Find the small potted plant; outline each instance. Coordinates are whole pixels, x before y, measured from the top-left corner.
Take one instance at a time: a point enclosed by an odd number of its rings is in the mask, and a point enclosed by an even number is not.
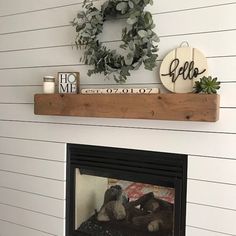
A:
[[[214,94],[217,94],[217,90],[221,89],[220,88],[220,83],[217,78],[212,78],[212,76],[207,77],[205,76],[201,78],[200,81],[196,81],[195,83],[194,90],[195,93]]]

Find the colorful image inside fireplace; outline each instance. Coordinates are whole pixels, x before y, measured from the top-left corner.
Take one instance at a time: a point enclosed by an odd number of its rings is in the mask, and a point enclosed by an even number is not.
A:
[[[154,185],[136,182],[127,181],[119,179],[114,179],[83,174],[81,174],[78,167],[76,170],[76,179],[75,184],[76,188],[75,209],[75,229],[77,233],[76,235],[87,236],[153,236],[174,236],[174,222],[175,200],[175,189],[173,188]]]

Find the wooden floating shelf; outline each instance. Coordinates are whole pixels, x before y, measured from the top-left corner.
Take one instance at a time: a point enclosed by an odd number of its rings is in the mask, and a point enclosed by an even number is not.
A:
[[[140,94],[136,95],[132,94],[117,94],[107,95],[95,94],[91,95],[79,94],[35,94],[35,109],[34,111],[36,115],[76,116],[85,117],[121,118],[142,119],[167,120],[188,121],[203,121],[214,122],[219,119],[219,102],[220,98],[219,95],[191,94]]]

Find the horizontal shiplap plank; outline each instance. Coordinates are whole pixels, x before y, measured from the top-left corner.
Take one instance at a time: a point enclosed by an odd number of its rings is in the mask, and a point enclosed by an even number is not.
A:
[[[198,235],[203,236],[229,236],[228,234],[218,233],[220,232],[211,231],[203,229],[193,227],[189,226],[187,226],[186,229],[186,236],[200,236]]]
[[[188,202],[200,204],[212,206],[229,209],[234,210],[236,211],[236,185],[232,185],[213,183],[201,181],[193,180],[188,180],[188,188],[187,200]]]
[[[236,30],[230,31],[216,32],[205,34],[184,35],[165,37],[161,37],[161,40],[159,44],[159,59],[161,59],[173,48],[177,47],[184,41],[188,41],[191,46],[196,47],[200,49],[204,52],[206,56],[210,57],[215,56],[236,55],[236,51],[234,45],[234,40],[236,36]],[[45,47],[49,47],[67,45],[71,45],[74,41],[76,33],[73,27],[68,27],[54,28],[29,32],[22,32],[17,34],[1,35],[0,38],[0,52],[11,50],[21,50],[28,49]],[[124,23],[119,21],[115,23],[108,22],[104,29],[101,40],[104,41],[113,41],[121,38],[121,33]],[[227,47],[219,47],[219,45],[223,40]],[[115,33],[111,33],[112,30],[115,30]],[[154,20],[156,20],[157,16],[154,16]],[[155,33],[159,34],[158,29]]]
[[[21,87],[0,87],[0,103],[33,103],[34,99],[34,94],[38,93],[42,93],[42,86],[23,86]],[[234,96],[236,88],[236,83],[225,83],[227,84],[222,84],[219,93],[221,95],[220,104],[221,107],[236,107],[236,100],[231,98]],[[156,86],[162,89],[160,90],[163,90],[163,86],[161,85]]]
[[[42,77],[49,74],[57,76],[57,72],[79,71],[81,76],[81,84],[85,87],[89,85],[93,87],[97,84],[101,84],[101,86],[112,86],[116,84],[113,79],[109,80],[104,77],[104,75],[87,76],[87,72],[89,67],[84,65],[66,66],[60,65],[56,67],[54,63],[50,68],[47,64],[44,64],[45,67],[39,68],[26,68],[12,69],[0,70],[0,75],[2,79],[0,81],[0,86],[17,85],[42,85]],[[210,74],[218,77],[220,81],[235,81],[235,78],[232,73],[234,69],[236,62],[236,57],[225,57],[223,58],[209,58],[208,61],[210,70]],[[126,83],[132,86],[137,84],[140,86],[156,86],[157,83],[160,83],[158,72],[160,62],[157,67],[153,72],[146,70],[142,68],[140,70],[131,72],[132,77],[128,78]],[[69,65],[67,60],[64,65]],[[14,58],[12,55],[12,60]]]
[[[214,75],[212,76],[218,77],[219,80],[223,82],[226,81],[235,81],[235,80],[232,75],[232,71],[236,62],[236,57],[232,57],[231,56],[227,57],[224,57],[208,58],[209,71],[209,75]]]
[[[163,37],[160,38],[159,49],[158,56],[159,54],[159,59],[163,59],[168,52],[173,49],[177,47],[179,47],[182,42],[187,41],[191,47],[197,48],[202,51],[205,56],[209,58],[212,57],[220,57],[232,55],[236,55],[236,51],[235,46],[233,42],[236,37],[236,30],[231,30],[233,31],[223,31],[208,33],[201,34],[201,33],[198,34],[180,35],[173,36]],[[223,41],[227,47],[219,47],[219,43]],[[158,34],[158,30],[156,33]]]
[[[103,75],[97,75],[90,77],[87,76],[87,72],[90,67],[80,64],[79,60],[82,53],[78,52],[75,48],[73,49],[69,46],[66,47],[54,48],[47,48],[32,50],[8,52],[0,53],[0,59],[1,61],[0,68],[5,68],[4,70],[0,70],[0,74],[3,79],[0,83],[0,85],[8,85],[12,84],[21,85],[29,84],[38,85],[42,83],[43,76],[50,74],[56,75],[58,71],[79,71],[81,74],[81,84],[101,84],[103,83],[114,84],[114,80],[112,78],[109,82]],[[222,81],[235,81],[232,71],[236,62],[236,57],[221,57],[219,58],[209,58],[208,61],[210,70],[210,74],[217,76]],[[160,63],[159,62],[157,68],[152,72],[142,69],[131,73],[132,76],[128,79],[128,83],[156,83],[160,82],[159,77],[159,67]],[[167,52],[179,44],[179,40],[177,43],[169,44],[170,48],[166,48]],[[41,67],[43,66],[48,68],[24,68],[25,67]],[[10,70],[15,68],[22,68],[17,70]],[[64,65],[76,65],[74,66],[63,66]],[[202,48],[207,47],[207,43],[204,47],[199,47]],[[56,65],[62,65],[60,66],[52,67]],[[231,50],[232,46],[228,48]]]
[[[236,235],[236,227],[235,223],[236,215],[236,211],[229,210],[216,208],[213,207],[203,206],[195,204],[189,204],[191,203],[187,204],[187,225],[201,228],[223,233],[231,235]]]
[[[101,86],[105,86],[118,85],[113,79],[108,79],[103,75],[97,74],[93,76],[89,77],[87,74],[89,67],[85,65],[64,66],[62,65],[56,66],[52,65],[54,66],[49,66],[37,68],[22,68],[12,69],[0,70],[0,76],[5,79],[0,81],[0,86],[17,85],[42,85],[42,80],[45,75],[52,75],[57,76],[57,72],[80,72],[81,85],[85,87],[89,85],[94,86],[99,83]],[[158,83],[160,83],[158,76],[158,67],[153,71],[145,70],[144,68],[140,68],[140,70],[132,72],[132,77],[128,79],[126,84],[132,84],[130,85],[136,84],[139,86],[143,84],[145,86],[149,85],[150,86],[154,86]],[[222,78],[227,78],[226,76]]]
[[[33,229],[20,225],[18,225],[13,222],[13,223],[0,220],[0,222],[1,236],[11,236],[15,235],[22,236],[52,236],[52,234],[47,233]]]
[[[213,6],[221,4],[230,4],[234,1],[230,0],[201,0],[197,1],[193,0],[181,0],[177,1],[165,0],[154,1],[159,11],[160,8],[160,11],[164,13],[167,12],[174,11],[191,9],[196,8],[200,8]]]
[[[17,155],[36,158],[41,159],[45,159],[57,161],[65,162],[66,158],[66,148],[65,144],[48,142],[46,140],[45,142],[41,141],[24,140],[0,137],[0,153],[5,154]],[[1,136],[1,131],[0,134]]]
[[[14,0],[10,0],[6,1],[2,0],[0,2],[1,7],[0,10],[0,16],[4,16],[12,14],[17,14],[26,12],[31,11],[35,11],[37,10],[50,8],[57,7],[70,4],[74,4],[82,2],[81,0],[59,0],[55,1],[41,0],[37,1],[33,0],[20,0],[16,1]]]
[[[21,55],[20,53],[12,52],[7,52],[10,50],[16,50],[33,49],[47,47],[53,47],[64,46],[68,45],[69,50],[72,54],[71,46],[69,46],[73,44],[76,34],[74,28],[66,26],[68,27],[64,27],[33,31],[34,32],[23,32],[16,34],[0,35],[0,54],[1,58],[9,56],[14,56]],[[159,59],[161,59],[173,48],[177,47],[184,41],[188,41],[191,46],[199,48],[204,52],[206,56],[210,57],[214,56],[235,55],[235,50],[233,44],[236,32],[235,30],[230,31],[216,32],[206,34],[182,35],[177,36],[173,35],[165,37],[164,38],[156,28],[156,33],[161,36],[161,40],[159,44],[160,48],[159,55]],[[123,19],[119,21],[114,23],[109,21],[104,28],[104,32],[101,36],[101,41],[116,41],[121,38],[121,32],[124,24]],[[118,49],[120,42],[116,43],[111,43],[107,44],[107,47]],[[227,47],[218,47],[219,43],[224,41]],[[154,21],[159,22],[158,17],[154,15]],[[7,67],[7,63],[0,66],[3,67]],[[26,57],[28,52],[23,51]],[[55,50],[59,50],[57,47]]]
[[[180,130],[187,130],[205,132],[215,132],[236,133],[236,109],[221,108],[220,113],[220,120],[214,123],[196,122],[190,122],[168,121],[155,120],[121,119],[92,118],[57,116],[42,116],[33,114],[34,106],[33,104],[0,104],[0,120],[19,121],[41,122],[52,123],[74,124],[81,125],[92,125],[96,124],[98,126],[129,127],[135,128],[157,129]],[[62,153],[59,155],[62,156]]]
[[[1,204],[0,205],[0,219],[16,223],[17,224],[24,225],[28,227],[59,236],[63,236],[64,234],[64,223],[65,223],[64,219],[61,219],[45,215],[18,208]]]
[[[221,84],[221,89],[220,87],[219,94],[221,95],[220,102],[220,106],[223,107],[236,107],[236,100],[234,99],[235,95],[236,83],[229,83],[225,84]]]
[[[10,155],[0,154],[0,170],[15,172],[30,175],[37,176],[54,179],[61,180],[65,180],[65,164],[62,162],[56,162],[52,161],[35,159],[22,157],[18,156],[14,156]]]
[[[17,190],[25,192],[33,193],[37,195],[42,195],[54,198],[63,199],[65,199],[65,182],[48,179],[41,178],[32,176],[23,175],[21,174],[2,171],[0,171],[0,187],[3,187]]]
[[[82,53],[79,54],[76,49],[77,48],[72,49],[72,47],[61,47],[60,49],[58,48],[51,48],[32,50],[23,51],[9,52],[0,53],[1,67],[1,68],[20,67],[39,66],[48,65],[46,66],[55,65],[63,65],[64,63],[73,64],[80,63],[80,58],[82,55]]]
[[[190,156],[188,158],[188,178],[193,179],[197,179],[202,180],[211,181],[236,185],[236,160],[230,159],[210,158],[208,157]]]
[[[181,153],[194,155],[217,156],[235,158],[235,134],[211,133],[176,131],[147,129],[116,127],[100,127],[95,125],[91,126],[81,125],[52,124],[2,121],[0,121],[1,136],[14,137],[28,139],[32,139],[53,141],[65,143],[74,143],[96,145],[100,146],[123,147],[125,148],[151,150],[174,153]]]
[[[31,11],[43,10],[44,9],[63,6],[64,5],[80,3],[82,1],[78,0],[63,0],[51,1],[43,0],[37,1],[36,5],[35,2],[31,0],[23,0],[17,1],[17,3],[13,0],[8,0],[8,1],[1,5],[0,12],[0,16],[2,16],[12,14],[17,14],[26,12]],[[210,0],[206,1],[202,0],[195,2],[197,1],[191,0],[182,0],[177,3],[175,2],[171,2],[164,0],[159,0],[157,4],[154,0],[154,4],[153,8],[157,6],[159,11],[162,12],[175,11],[188,9],[202,7],[208,7],[220,4],[229,4],[233,2],[230,0]]]
[[[194,10],[183,12],[164,14],[158,16],[158,30],[159,34],[164,36],[168,35],[185,34],[186,32],[190,33],[199,32],[218,31],[220,30],[235,29],[236,25],[235,18],[236,3],[232,5],[228,5],[217,7]],[[169,28],[165,23],[171,24]],[[171,27],[171,26],[175,25],[177,27]],[[194,24],[192,22],[198,22]]]
[[[60,8],[54,8],[49,10],[43,11],[38,11],[25,14],[16,15],[7,17],[1,17],[0,20],[0,34],[19,31],[39,29],[42,28],[47,28],[56,27],[64,25],[70,25],[70,21],[75,17],[77,12],[82,9],[82,3],[77,6],[71,5]],[[96,5],[99,6],[102,4],[98,2],[97,1]],[[31,20],[33,17],[34,21]]]
[[[34,94],[38,93],[42,93],[42,86],[32,86],[28,87],[0,87],[0,102],[5,103],[32,103],[34,99]]]
[[[13,57],[19,53],[14,52],[4,52],[11,50],[23,50],[22,53],[25,53],[25,49],[34,49],[46,47],[56,47],[68,45],[69,50],[72,51],[70,46],[73,42],[75,37],[75,32],[73,28],[69,27],[64,27],[60,28],[48,29],[30,32],[23,32],[16,35],[12,34],[0,36],[0,54],[1,58],[9,56]],[[173,36],[161,38],[159,45],[160,50],[158,51],[159,59],[161,59],[172,49],[179,46],[183,41],[188,41],[191,46],[201,49],[207,57],[224,56],[232,55],[236,55],[236,51],[234,45],[234,40],[236,37],[236,29],[235,31],[221,32],[217,32],[206,34],[187,35]],[[115,27],[112,23],[108,23],[109,27],[105,28],[108,32],[104,32],[103,40],[106,41],[116,40],[120,38],[120,35],[113,34],[108,31],[110,31],[110,27],[115,29],[121,28],[115,31],[120,33],[123,26],[120,21]],[[117,48],[119,43],[107,45],[112,48],[112,47]],[[223,40],[227,47],[219,47],[219,45]],[[56,50],[60,50],[60,48],[56,48]],[[34,52],[38,52],[37,50]]]
[[[23,14],[24,12],[42,10],[49,8],[58,7],[62,7],[69,4],[77,4],[81,2],[80,0],[63,0],[51,1],[43,0],[37,1],[37,5],[35,2],[31,0],[21,0],[16,3],[14,0],[10,0],[6,2],[5,1],[2,5],[0,11],[0,16],[3,16],[11,14],[19,14],[19,13]],[[170,5],[170,0],[166,1],[167,0],[159,0],[158,3],[154,0],[154,5],[149,7],[150,8],[154,7],[158,7],[158,11],[164,13],[164,12],[175,11],[187,10],[189,9],[196,8],[209,7],[221,4],[230,4],[233,2],[230,0],[210,0],[206,1],[202,0],[195,2],[197,1],[191,0],[183,0],[176,2],[171,2],[171,4]],[[104,1],[99,1],[102,2]]]
[[[236,9],[236,3],[231,5],[226,5],[208,8],[199,9],[195,9],[190,11],[178,12],[173,12],[166,14],[159,14],[157,19],[158,25],[158,31],[160,35],[171,35],[198,32],[214,31],[230,29],[235,28],[234,19],[234,13]],[[29,30],[42,28],[55,27],[63,25],[69,25],[69,23],[74,17],[81,6],[77,8],[74,6],[69,6],[61,8],[56,8],[49,11],[34,12],[27,14],[17,15],[9,17],[4,17],[0,18],[0,34],[5,33],[25,30]],[[158,13],[158,8],[157,4],[150,8],[153,14]],[[167,27],[167,22],[171,26],[176,22],[175,27]],[[206,24],[205,18],[208,18],[208,23]],[[198,24],[193,24],[190,22],[198,22]],[[227,12],[227,15],[224,13]],[[207,16],[211,15],[211,17]],[[35,19],[32,21],[31,19]]]
[[[49,9],[51,10],[45,11],[39,11],[26,14],[23,14],[6,17],[1,17],[0,20],[0,34],[19,31],[26,30],[30,30],[43,28],[56,27],[63,25],[69,25],[71,20],[76,16],[76,12],[80,9],[81,9],[81,6],[78,7],[78,9],[74,6],[66,6],[68,7]]]
[[[75,37],[76,34],[74,29],[70,26],[65,26],[67,27],[53,28],[47,29],[27,32],[23,32],[16,34],[12,34],[0,35],[0,52],[2,51],[15,50],[20,50],[33,48],[48,47],[66,45],[72,45],[74,41]]]
[[[61,218],[65,218],[65,213],[64,209],[65,201],[63,200],[54,199],[42,196],[38,196],[33,194],[28,193],[10,189],[0,188],[0,203],[18,207],[23,208],[28,210],[45,214]]]

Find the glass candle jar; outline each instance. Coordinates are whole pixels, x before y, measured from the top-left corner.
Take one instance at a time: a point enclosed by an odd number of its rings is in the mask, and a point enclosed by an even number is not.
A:
[[[51,94],[55,93],[55,77],[53,76],[45,76],[43,80],[44,81],[43,84],[43,92],[46,94]]]

